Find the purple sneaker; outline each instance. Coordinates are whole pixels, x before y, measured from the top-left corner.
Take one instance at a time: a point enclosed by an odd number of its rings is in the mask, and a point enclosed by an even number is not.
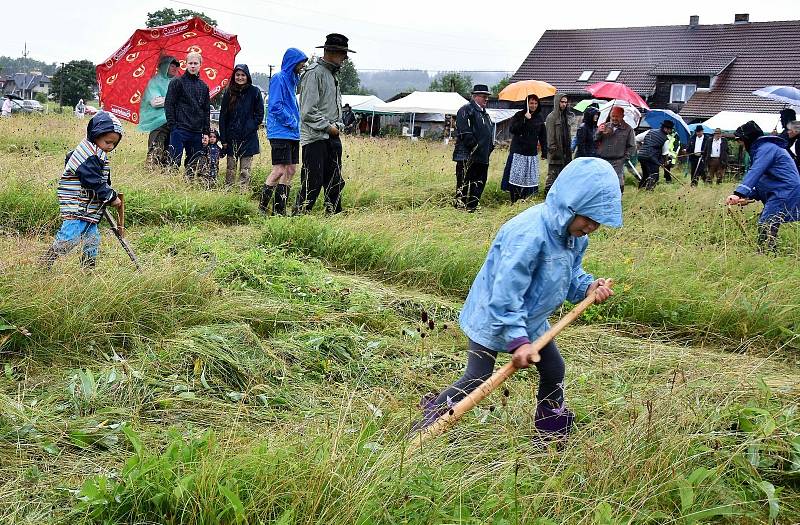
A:
[[[435,422],[441,416],[449,410],[453,405],[449,398],[446,404],[439,406],[435,404],[436,398],[439,396],[430,392],[423,396],[419,404],[423,414],[422,418],[416,421],[411,428],[410,435],[422,431]]]
[[[563,439],[568,436],[572,428],[575,416],[573,412],[569,410],[564,402],[559,406],[554,408],[555,403],[547,400],[538,403],[535,415],[534,424],[541,437],[546,440],[557,439]]]

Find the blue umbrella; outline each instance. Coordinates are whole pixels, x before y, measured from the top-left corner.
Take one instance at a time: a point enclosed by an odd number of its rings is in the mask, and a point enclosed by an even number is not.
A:
[[[796,106],[800,106],[800,89],[790,86],[770,86],[751,92],[755,95],[771,99],[780,102]]]
[[[681,143],[686,144],[688,143],[690,134],[689,128],[685,121],[677,114],[670,110],[654,109],[647,112],[643,120],[653,128],[659,128],[665,120],[669,120],[673,122],[675,126],[675,130]]]
[[[714,128],[712,128],[703,123],[698,123],[696,124],[692,124],[689,126],[692,133],[694,133],[695,132],[697,127],[701,127],[703,129],[704,133],[708,133],[713,134],[714,130]]]

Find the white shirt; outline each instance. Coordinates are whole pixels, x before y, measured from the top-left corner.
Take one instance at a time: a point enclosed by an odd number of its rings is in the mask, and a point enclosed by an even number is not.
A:
[[[696,136],[696,141],[694,151],[694,153],[702,153],[703,151],[703,146],[705,137],[704,135],[702,136]]]
[[[710,156],[712,157],[719,158],[720,156],[721,144],[722,138],[720,137],[721,138],[716,138],[712,139],[711,152]]]

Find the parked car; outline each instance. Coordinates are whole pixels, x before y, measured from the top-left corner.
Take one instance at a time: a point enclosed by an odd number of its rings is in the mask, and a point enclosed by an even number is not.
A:
[[[12,114],[17,113],[26,113],[43,112],[44,108],[41,103],[35,100],[24,100],[11,96],[12,110]],[[0,102],[0,104],[4,102],[5,96]]]
[[[27,99],[21,101],[23,108],[27,109],[29,113],[30,112],[44,112],[44,107],[39,101],[31,99]]]

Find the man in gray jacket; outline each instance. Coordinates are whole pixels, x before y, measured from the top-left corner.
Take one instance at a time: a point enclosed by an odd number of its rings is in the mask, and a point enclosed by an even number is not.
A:
[[[341,212],[341,192],[345,184],[341,174],[342,145],[339,134],[343,130],[341,96],[336,75],[347,57],[347,52],[354,52],[348,48],[348,39],[344,35],[333,33],[327,35],[325,44],[317,47],[324,49],[323,57],[308,65],[300,78],[300,142],[302,149],[301,187],[293,210],[294,214],[303,214],[311,211],[321,190],[325,191],[324,200],[325,210],[328,214]]]
[[[598,128],[595,138],[597,142],[597,152],[599,157],[609,162],[613,167],[619,179],[620,189],[624,193],[624,166],[636,152],[635,132],[624,120],[624,109],[620,106],[613,106],[610,113],[610,121],[602,124]]]

